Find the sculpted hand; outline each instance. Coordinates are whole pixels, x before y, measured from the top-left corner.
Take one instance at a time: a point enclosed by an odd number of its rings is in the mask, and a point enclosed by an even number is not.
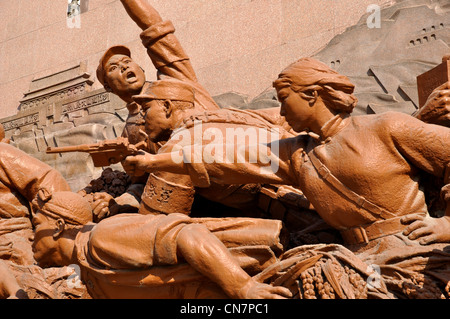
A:
[[[445,126],[450,127],[450,81],[437,88],[432,92],[424,106],[417,111],[414,115],[417,118],[427,123],[436,124]]]
[[[151,166],[152,160],[152,155],[146,152],[142,151],[137,155],[133,156],[128,156],[123,162],[122,160],[122,165],[124,169],[127,174],[133,176],[138,176],[136,177],[142,176],[147,172],[149,172]]]
[[[292,297],[292,293],[287,288],[279,286],[275,287],[268,284],[261,283],[251,278],[248,283],[240,290],[238,298],[241,299],[284,299]]]
[[[409,224],[403,232],[403,235],[407,236],[411,240],[418,240],[421,245],[427,245],[433,243],[450,243],[450,216],[446,216],[439,218],[433,218],[429,216],[424,216],[421,214],[411,214],[413,215],[408,215],[402,218],[401,221],[404,224]]]
[[[117,214],[119,207],[112,196],[107,193],[103,192],[101,193],[95,193],[93,197],[94,201],[92,206],[93,210],[94,218],[94,222],[98,222],[104,218],[110,216]]]

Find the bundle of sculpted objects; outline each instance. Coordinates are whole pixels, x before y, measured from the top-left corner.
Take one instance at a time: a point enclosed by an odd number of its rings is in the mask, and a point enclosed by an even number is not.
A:
[[[252,110],[219,107],[198,81],[190,60],[175,36],[173,23],[163,20],[147,0],[120,0],[129,15],[142,30],[141,39],[158,74],[157,80],[150,83],[126,46],[113,46],[103,55],[97,68],[97,78],[105,88],[126,102],[129,113],[122,136],[117,140],[63,150],[52,149],[48,152],[78,151],[89,152],[104,170],[103,174],[80,191],[74,193],[58,171],[9,144],[1,128],[0,137],[0,297],[40,299],[130,298],[165,299],[414,299],[450,299],[450,81],[435,88],[424,105],[415,114],[391,113],[351,116],[358,99],[353,94],[355,88],[349,79],[313,58],[302,58],[285,68],[273,82],[281,107]],[[440,211],[430,211],[423,180],[432,181],[434,200],[442,203]],[[115,171],[107,165],[121,163],[124,171]]]

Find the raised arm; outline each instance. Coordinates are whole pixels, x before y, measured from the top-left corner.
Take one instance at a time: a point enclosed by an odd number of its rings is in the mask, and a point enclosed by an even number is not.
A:
[[[146,0],[120,0],[128,14],[143,31],[140,35],[143,44],[153,64],[158,71],[158,78],[172,78],[183,81],[187,81],[196,88],[196,107],[206,110],[214,110],[219,109],[219,107],[206,89],[199,83],[195,72],[189,57],[186,53],[175,35],[175,28],[171,21],[164,20],[152,5]]]
[[[400,153],[411,163],[418,168],[430,174],[443,179],[445,184],[450,184],[450,128],[438,125],[428,124],[414,118],[405,114],[396,114],[388,124],[393,141]]]
[[[124,7],[128,14],[137,25],[143,30],[144,30],[158,23],[162,22],[162,19],[158,12],[149,4],[147,0],[121,0]]]

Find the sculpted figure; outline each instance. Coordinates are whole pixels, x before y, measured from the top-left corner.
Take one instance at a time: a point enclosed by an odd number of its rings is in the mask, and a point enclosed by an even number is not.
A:
[[[36,195],[39,189],[45,188],[51,191],[69,191],[70,187],[60,173],[46,164],[32,157],[20,150],[4,142],[0,142],[0,258],[10,260],[21,265],[28,265],[34,262],[32,257],[31,244],[33,233],[31,221],[31,211],[32,207],[30,204]],[[0,124],[0,139],[4,140],[3,128]]]
[[[195,103],[194,107],[199,111],[220,109],[213,99],[198,81],[196,75],[189,58],[174,34],[175,29],[171,21],[164,21],[156,10],[145,0],[120,0],[129,15],[143,31],[141,37],[144,46],[158,73],[158,79],[164,78],[175,79],[188,83],[196,89]],[[144,131],[144,121],[141,106],[132,99],[133,95],[138,95],[151,83],[146,80],[144,71],[132,58],[130,50],[124,46],[115,46],[108,49],[100,60],[97,70],[97,78],[104,86],[106,90],[114,93],[127,103],[129,115],[122,135],[128,138],[133,145],[147,138]],[[120,211],[120,207],[134,207],[135,211],[139,210],[140,199],[147,176],[136,178],[133,184],[124,195],[114,199],[105,193],[96,194],[94,205],[94,213],[98,216],[107,215],[111,206],[113,211]],[[156,152],[162,144],[149,142],[148,150],[151,154]]]
[[[414,215],[408,216],[404,218],[404,222],[410,224],[405,230],[405,234],[411,239],[419,240],[423,244],[428,244],[434,242],[450,242],[450,205],[447,205],[447,209],[444,217],[437,219],[428,217],[430,216]],[[428,123],[450,127],[450,81],[435,89],[429,97],[425,105],[412,115],[423,121]],[[441,196],[445,203],[450,203],[450,187],[447,185],[441,189]],[[445,56],[442,61],[448,60],[450,56]]]
[[[49,193],[42,190],[34,202],[37,208],[33,221],[36,226],[35,240],[33,247],[35,259],[43,266],[60,266],[72,264],[79,264],[81,268],[81,278],[85,283],[92,298],[281,298],[290,296],[290,291],[283,287],[276,287],[258,282],[248,274],[258,272],[276,261],[275,253],[279,254],[282,250],[281,233],[282,227],[280,221],[249,219],[192,219],[182,214],[158,215],[122,214],[113,216],[94,224],[89,203],[79,194],[68,192]]]
[[[273,148],[275,143],[264,145],[247,145],[238,148],[234,145],[222,145],[224,150],[232,148],[242,159],[265,146],[268,156],[259,158],[258,162],[244,162],[225,163],[214,161],[191,163],[187,161],[175,162],[176,154],[143,154],[127,158],[124,164],[127,169],[151,172],[158,168],[181,174],[190,174],[193,182],[204,186],[214,179],[226,184],[255,183],[291,184],[299,186],[323,219],[330,225],[339,230],[348,248],[365,263],[379,265],[384,282],[397,295],[411,297],[419,291],[426,291],[428,296],[441,297],[450,279],[450,268],[447,238],[434,238],[445,242],[425,246],[403,234],[409,217],[418,214],[428,216],[424,195],[419,186],[418,172],[422,170],[442,179],[446,185],[450,183],[450,128],[427,124],[409,115],[393,112],[383,114],[352,117],[351,113],[357,101],[352,94],[354,87],[348,78],[335,72],[322,63],[313,59],[304,58],[286,68],[274,83],[281,104],[281,113],[296,132],[310,132],[279,141],[278,149]],[[259,169],[268,159],[279,164],[271,171]],[[194,151],[192,147],[182,149],[184,159],[192,155]]]
[[[31,221],[34,208],[33,201],[41,188],[49,192],[62,191],[70,191],[69,185],[59,172],[42,162],[14,147],[6,143],[3,127],[0,124],[0,175],[0,299],[7,298],[53,298],[57,296],[63,298],[69,295],[73,298],[83,294],[83,287],[74,289],[64,285],[64,280],[71,274],[65,268],[43,269],[35,265],[36,261],[33,257],[32,244],[34,236],[33,226]]]
[[[141,35],[142,40],[153,63],[158,70],[158,81],[151,83],[145,81],[145,75],[139,66],[131,59],[129,50],[121,45],[108,50],[102,58],[97,73],[97,77],[107,90],[111,90],[125,101],[130,112],[124,134],[131,137],[132,143],[137,143],[136,136],[142,136],[143,122],[151,144],[161,145],[172,139],[160,152],[171,152],[174,145],[172,133],[176,129],[182,127],[193,132],[193,127],[186,127],[185,121],[193,118],[203,121],[206,129],[217,126],[219,130],[225,130],[224,122],[233,127],[250,128],[256,123],[270,130],[279,125],[281,121],[278,109],[245,112],[241,111],[221,111],[208,92],[199,84],[189,59],[174,35],[175,29],[170,21],[163,21],[158,12],[145,0],[123,0],[121,1],[129,15],[143,31]],[[148,177],[139,212],[144,214],[153,213],[180,213],[189,214],[196,192],[204,197],[234,208],[245,209],[255,205],[256,195],[261,185],[229,186],[214,185],[207,190],[195,191],[189,177],[163,172],[155,172]],[[111,196],[103,195],[95,204],[95,211],[100,211],[102,216],[111,206]],[[192,142],[189,138],[182,143],[191,144]],[[141,116],[147,111],[145,121]],[[142,110],[142,104],[146,105],[146,110]],[[147,180],[145,174],[142,180]]]
[[[188,84],[177,80],[159,80],[148,86],[140,95],[134,96],[145,112],[145,129],[151,141],[156,142],[165,142],[157,153],[170,153],[188,145],[202,145],[210,143],[224,143],[227,139],[238,140],[252,139],[268,141],[294,136],[282,126],[283,122],[279,115],[273,113],[280,112],[278,108],[259,111],[228,109],[223,109],[214,111],[200,112],[194,107],[196,90]],[[194,194],[198,194],[210,200],[224,204],[229,207],[245,210],[249,214],[253,207],[257,206],[257,195],[262,185],[256,184],[231,185],[229,186],[213,183],[207,187],[194,188],[190,176],[175,174],[161,170],[150,174],[142,198],[141,208],[139,212],[143,214],[154,213],[183,213],[189,215],[194,198]],[[138,171],[131,173],[140,175]]]

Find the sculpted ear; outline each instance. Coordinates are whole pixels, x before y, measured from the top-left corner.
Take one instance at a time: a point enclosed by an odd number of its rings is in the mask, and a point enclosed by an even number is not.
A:
[[[63,232],[65,229],[65,221],[61,218],[56,221],[56,227],[53,234],[53,238],[55,239],[59,237]]]
[[[317,100],[318,96],[318,94],[317,90],[310,90],[303,92],[304,95],[308,101],[310,106],[313,106]]]
[[[173,106],[174,107],[171,101],[170,100],[166,100],[163,102],[165,113],[166,111],[166,116],[167,118],[170,117],[171,114],[173,110]]]

